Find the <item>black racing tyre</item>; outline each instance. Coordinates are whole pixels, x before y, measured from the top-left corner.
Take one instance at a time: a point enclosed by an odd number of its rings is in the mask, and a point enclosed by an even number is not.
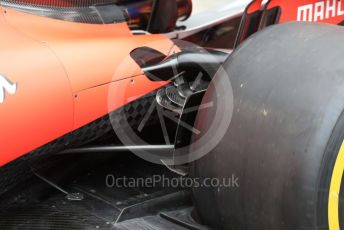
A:
[[[289,23],[271,27],[253,36],[234,52],[224,65],[227,76],[215,76],[215,84],[221,84],[221,77],[229,77],[233,88],[234,106],[232,120],[227,132],[216,148],[206,156],[191,165],[191,176],[203,180],[207,178],[217,178],[221,180],[228,178],[238,178],[238,183],[224,186],[202,187],[194,188],[193,193],[198,213],[203,223],[215,229],[248,230],[295,230],[304,229],[313,230],[317,229],[344,230],[344,186],[342,180],[344,165],[344,42],[344,27],[307,23]],[[206,129],[212,122],[203,118],[214,117],[214,108],[199,111],[195,125],[197,129]],[[211,89],[205,96],[206,101],[216,96]]]

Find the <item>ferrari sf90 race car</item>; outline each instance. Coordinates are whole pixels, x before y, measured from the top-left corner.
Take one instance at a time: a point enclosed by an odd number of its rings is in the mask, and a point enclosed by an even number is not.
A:
[[[193,0],[0,0],[0,229],[144,229],[295,230],[344,229],[344,184],[342,180],[344,169],[344,76],[343,39],[344,6],[342,0],[257,0],[251,1],[235,0],[221,1]]]

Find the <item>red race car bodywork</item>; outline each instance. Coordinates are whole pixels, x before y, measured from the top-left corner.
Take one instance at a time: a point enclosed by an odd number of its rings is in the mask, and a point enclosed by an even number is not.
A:
[[[143,74],[139,66],[132,60],[128,58],[130,52],[136,48],[147,44],[163,53],[168,54],[173,48],[173,42],[161,35],[147,35],[135,36],[131,34],[126,23],[122,23],[103,25],[96,25],[68,22],[22,13],[8,9],[0,8],[0,48],[1,52],[0,57],[1,81],[16,88],[12,95],[8,91],[6,84],[0,85],[0,90],[4,90],[4,101],[0,105],[0,153],[0,165],[3,165],[29,152],[93,121],[118,108],[162,86],[164,83],[150,81]],[[124,100],[108,101],[108,92],[110,88],[124,94]],[[125,59],[129,59],[124,66],[120,65]]]
[[[298,0],[294,1],[280,0],[270,0],[263,4],[264,0],[253,0],[247,7],[244,13],[235,46],[236,47],[252,34],[270,25],[295,21],[319,22],[333,24],[342,24],[344,21],[344,7],[342,1],[332,0],[324,0],[320,1],[314,0]]]
[[[146,94],[162,86],[166,82],[154,82],[146,78],[138,64],[133,60],[128,58],[131,51],[138,47],[147,46],[157,50],[166,55],[179,50],[170,39],[162,35],[133,35],[125,22],[110,24],[96,24],[78,23],[48,18],[16,11],[8,8],[0,7],[0,92],[2,91],[0,103],[0,165],[3,165],[62,136],[80,128]],[[324,1],[304,0],[294,1],[272,0],[263,6],[261,0],[257,0],[252,2],[246,10],[246,16],[243,20],[237,41],[237,45],[254,32],[271,24],[297,20],[316,21],[338,24],[344,20],[344,13],[342,1],[330,0]],[[124,95],[122,100],[108,100],[108,93],[110,89]],[[125,59],[127,64],[120,65]],[[268,14],[273,10],[277,10],[272,14]],[[69,6],[62,2],[64,7]]]

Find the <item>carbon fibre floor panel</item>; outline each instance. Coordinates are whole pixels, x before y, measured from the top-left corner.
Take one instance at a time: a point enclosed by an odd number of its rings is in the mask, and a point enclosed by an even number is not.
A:
[[[191,216],[192,204],[189,191],[182,188],[168,188],[161,185],[150,187],[116,188],[105,185],[105,176],[112,173],[118,177],[145,178],[155,175],[163,175],[167,177],[175,177],[165,167],[149,163],[139,159],[127,152],[116,155],[107,155],[98,154],[53,156],[52,163],[40,169],[39,175],[43,176],[67,192],[83,194],[84,200],[68,200],[65,194],[32,174],[29,180],[2,196],[0,202],[0,229],[118,229],[122,230],[129,229],[133,230],[138,229],[156,230],[165,229],[174,229],[178,230],[193,229],[177,223],[165,217],[163,213],[177,212],[182,216]]]

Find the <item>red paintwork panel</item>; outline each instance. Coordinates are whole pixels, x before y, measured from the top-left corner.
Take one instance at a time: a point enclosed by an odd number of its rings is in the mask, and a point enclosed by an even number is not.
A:
[[[12,95],[6,94],[4,103],[0,104],[0,165],[3,165],[17,158],[105,115],[111,110],[121,107],[138,97],[150,92],[166,83],[151,82],[143,75],[139,66],[130,58],[129,53],[134,49],[141,46],[148,46],[168,55],[171,50],[179,51],[170,40],[160,35],[133,36],[125,23],[102,25],[93,25],[61,21],[18,12],[8,9],[4,10],[0,6],[0,74],[5,76],[12,82],[17,84],[17,92]],[[107,96],[110,89],[118,91],[119,95],[123,94],[123,100],[113,100]],[[134,79],[134,83],[129,80]]]
[[[145,95],[149,92],[161,87],[166,84],[165,82],[155,83],[151,81],[144,75],[140,75],[135,77],[114,82],[104,85],[79,92],[80,93],[75,94],[75,128],[82,127],[95,117],[100,117],[125,105]]]
[[[271,0],[268,4],[268,9],[276,7],[280,7],[281,9],[280,23],[291,21],[304,21],[323,22],[333,24],[338,24],[344,21],[344,10],[343,1],[333,0],[321,0],[323,1],[315,0],[292,0],[294,1],[286,0]]]
[[[0,74],[6,77],[13,83],[17,83],[17,91],[13,96],[5,92],[5,100],[0,106],[0,165],[3,165],[44,144],[64,134],[73,127],[73,104],[72,95],[68,78],[62,66],[52,52],[42,44],[28,37],[24,36],[17,31],[6,24],[0,14]]]
[[[141,46],[149,46],[167,54],[173,45],[172,41],[161,35],[147,35],[133,36],[125,23],[100,25],[77,23],[69,22],[20,13],[12,10],[8,10],[5,17],[8,23],[18,30],[31,37],[37,40],[42,41],[49,46],[63,64],[68,74],[73,92],[77,92],[92,87],[108,83],[114,81],[142,74],[141,68],[131,59],[128,59],[130,52],[134,49]],[[125,59],[128,66],[120,71],[118,69],[122,64]]]
[[[248,6],[246,10],[247,13],[250,14],[260,10],[261,8],[261,7],[263,0],[253,0]]]

